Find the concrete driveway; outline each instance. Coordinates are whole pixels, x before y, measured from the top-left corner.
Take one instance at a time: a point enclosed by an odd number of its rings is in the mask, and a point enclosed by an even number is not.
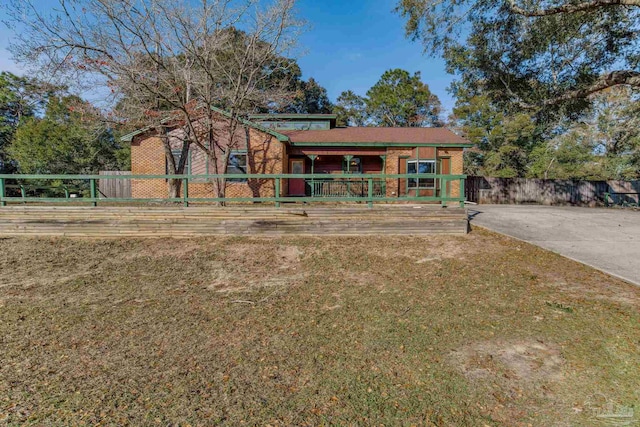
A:
[[[479,205],[468,207],[472,225],[476,225],[523,240],[580,262],[640,286],[640,212],[627,209],[536,206],[528,205]]]

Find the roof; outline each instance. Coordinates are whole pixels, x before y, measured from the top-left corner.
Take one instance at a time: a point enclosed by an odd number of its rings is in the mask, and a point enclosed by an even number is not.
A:
[[[423,128],[417,127],[407,128],[355,127],[346,127],[325,130],[282,131],[280,132],[288,136],[292,145],[302,146],[307,145],[331,145],[335,146],[354,145],[385,146],[389,145],[412,146],[420,145],[433,146],[453,146],[472,147],[471,142],[446,128]]]
[[[281,133],[264,127],[257,124],[251,121],[240,118],[237,120],[244,125],[264,132],[273,136],[282,142],[288,142],[288,137]],[[120,138],[122,142],[132,142],[134,137],[152,130],[152,127],[148,126],[149,127],[142,128],[125,135]],[[217,113],[222,115],[228,118],[231,118],[231,114],[223,110],[216,107],[211,107],[211,109]],[[164,119],[163,122],[167,122]]]

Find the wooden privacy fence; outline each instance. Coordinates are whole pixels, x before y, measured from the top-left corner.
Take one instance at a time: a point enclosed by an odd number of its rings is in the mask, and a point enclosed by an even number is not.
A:
[[[484,204],[528,204],[593,206],[609,204],[612,200],[607,200],[607,193],[609,198],[614,198],[613,202],[616,203],[616,195],[627,194],[632,198],[637,197],[637,193],[640,192],[640,181],[589,181],[512,178],[468,177],[464,195],[468,201]]]
[[[131,198],[132,193],[131,190],[131,180],[125,179],[120,180],[116,179],[100,179],[98,184],[100,196],[107,198]],[[131,171],[100,171],[99,175],[110,175],[127,176],[131,175]]]

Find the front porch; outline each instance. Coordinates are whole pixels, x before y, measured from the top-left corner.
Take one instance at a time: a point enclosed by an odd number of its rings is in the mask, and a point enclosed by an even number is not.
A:
[[[285,173],[299,175],[309,175],[309,178],[290,178],[284,184],[283,195],[290,197],[335,198],[375,198],[380,199],[399,198],[430,198],[434,201],[460,195],[461,186],[452,173],[451,156],[446,152],[440,155],[436,147],[369,148],[345,147],[289,147]]]
[[[386,181],[382,178],[374,179],[369,189],[369,181],[363,175],[384,174],[386,159],[386,149],[365,149],[357,150],[340,148],[326,149],[319,148],[297,149],[290,149],[288,165],[290,174],[311,174],[313,178],[297,179],[290,179],[287,186],[287,196],[325,197],[368,197],[370,189],[373,197],[386,197]],[[317,174],[322,176],[316,178]]]

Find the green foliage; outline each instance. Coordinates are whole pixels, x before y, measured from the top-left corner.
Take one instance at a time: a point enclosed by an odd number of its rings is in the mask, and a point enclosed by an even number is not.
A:
[[[348,91],[342,92],[337,99],[337,103],[334,109],[334,112],[337,116],[337,126],[365,126],[367,121],[366,102],[366,98],[360,96],[349,90]]]
[[[549,142],[536,147],[531,154],[531,163],[527,176],[538,178],[593,180],[606,179],[600,166],[596,160],[593,141],[588,138],[584,138],[578,130],[573,130]]]
[[[116,154],[120,148],[114,138],[113,134],[85,118],[83,107],[88,106],[81,99],[75,96],[62,97],[54,96],[49,99],[44,117],[29,117],[21,123],[8,150],[12,158],[17,162],[20,172],[31,174],[55,174],[96,173],[100,170],[118,168],[118,157],[122,160],[126,160],[126,154]]]
[[[623,5],[597,0],[592,2],[553,0],[464,0],[453,2],[434,0],[400,0],[396,10],[406,18],[406,32],[412,38],[422,41],[427,53],[443,55],[449,72],[459,77],[450,90],[456,97],[455,122],[477,146],[477,150],[467,153],[467,172],[498,176],[529,176],[555,178],[636,178],[640,176],[638,132],[640,107],[632,89],[640,87],[640,3]]]
[[[308,114],[327,114],[331,113],[334,107],[328,97],[326,89],[318,84],[316,80],[310,77],[308,81],[301,80],[299,76],[291,83],[295,88],[295,96],[292,102],[284,108],[277,112],[285,113]]]
[[[459,97],[453,113],[467,138],[476,145],[476,150],[467,154],[467,173],[507,178],[525,176],[530,154],[540,139],[539,129],[530,115],[525,113],[509,114],[493,105],[487,96],[479,95],[466,99]]]
[[[366,125],[384,127],[410,127],[437,126],[442,125],[439,116],[441,109],[440,102],[436,95],[432,94],[427,84],[421,82],[420,71],[413,74],[401,69],[393,69],[385,72],[380,79],[367,93],[367,97],[361,97],[350,91],[343,92],[338,99],[338,102],[334,111],[338,116],[338,122],[342,125],[362,126]]]
[[[557,6],[581,4],[581,1],[539,0],[528,1],[510,0],[464,0],[453,2],[442,2],[438,0],[400,0],[397,9],[406,19],[407,34],[423,42],[426,50],[433,54],[442,54],[450,71],[458,74],[467,87],[480,88],[496,102],[512,103],[517,106],[536,105],[545,107],[544,115],[554,112],[569,116],[584,110],[589,104],[588,95],[618,84],[627,84],[640,87],[640,5],[617,5],[602,1],[596,1],[579,10],[562,9],[554,10]]]
[[[22,120],[31,117],[44,106],[48,97],[53,93],[56,88],[41,83],[33,79],[17,76],[11,73],[1,71],[0,76],[0,172],[12,172],[15,168],[15,166],[7,154],[6,149],[12,140],[17,129]]]
[[[380,79],[367,93],[367,110],[371,119],[377,126],[388,127],[410,127],[433,126],[439,124],[440,104],[438,97],[431,93],[428,86],[421,81],[420,71],[411,75],[406,70],[394,69],[385,72]]]

